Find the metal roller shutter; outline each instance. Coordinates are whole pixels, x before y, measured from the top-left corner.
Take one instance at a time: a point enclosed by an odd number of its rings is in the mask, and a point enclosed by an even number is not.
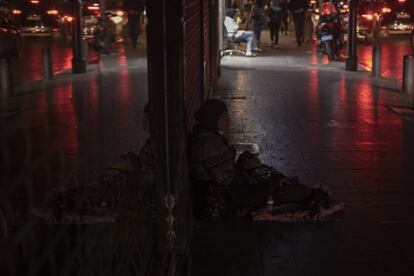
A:
[[[202,80],[202,75],[200,62],[202,58],[201,39],[200,32],[201,34],[200,18],[202,18],[201,13],[201,4],[200,0],[186,0],[184,7],[184,80],[185,100],[187,124],[187,130],[190,131],[193,124],[193,115],[202,102],[203,97],[201,88]]]
[[[203,34],[203,54],[204,58],[202,66],[203,74],[203,80],[204,86],[203,93],[204,99],[207,99],[210,95],[210,4],[210,0],[203,0],[203,29],[204,27]]]
[[[219,50],[219,31],[218,12],[218,8],[219,0],[211,0],[210,3],[210,61],[210,88],[212,91],[216,90],[218,85],[219,67],[219,57],[220,59]]]

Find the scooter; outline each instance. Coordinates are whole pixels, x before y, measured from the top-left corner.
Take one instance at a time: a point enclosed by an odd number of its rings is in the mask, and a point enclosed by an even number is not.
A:
[[[99,52],[103,51],[111,45],[115,40],[115,25],[113,21],[111,19],[112,14],[108,13],[103,17],[99,17],[98,20],[95,31],[94,32],[94,44],[95,50]]]
[[[339,57],[339,53],[340,49],[344,46],[344,39],[342,27],[339,17],[337,13],[331,13],[329,14],[324,14],[319,17],[318,23],[316,27],[316,32],[318,40],[318,51],[323,54],[328,56],[329,61],[334,61],[335,57]]]

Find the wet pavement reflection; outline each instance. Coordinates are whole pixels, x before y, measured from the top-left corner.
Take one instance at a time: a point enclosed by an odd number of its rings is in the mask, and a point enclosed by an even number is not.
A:
[[[14,62],[14,83],[19,84],[26,81],[40,80],[43,78],[42,71],[42,50],[45,48],[51,48],[52,56],[53,72],[56,73],[65,70],[71,70],[71,62],[73,54],[71,41],[65,41],[60,38],[46,37],[24,37],[22,45],[22,50],[20,55]],[[97,54],[90,45],[88,53],[88,59],[93,60],[97,58]]]
[[[226,57],[222,59],[222,76],[217,96],[228,95],[234,90],[239,96],[247,96],[242,100],[228,100],[233,128],[229,138],[231,143],[259,143],[261,160],[287,175],[298,176],[303,183],[325,185],[332,193],[333,197],[345,203],[345,215],[343,221],[336,223],[308,223],[246,222],[239,220],[221,223],[197,222],[195,228],[192,259],[195,275],[224,275],[230,271],[235,274],[246,272],[250,275],[390,275],[413,275],[413,246],[414,206],[412,200],[414,193],[414,143],[414,125],[389,109],[387,105],[398,105],[400,94],[375,81],[368,72],[345,72],[343,61],[327,63],[325,58],[320,58],[312,46],[302,49],[284,47],[292,41],[288,41],[275,50],[269,49],[264,57],[256,57],[254,61],[241,57]],[[399,41],[390,40],[384,45],[385,57],[403,55],[405,49]],[[388,70],[391,77],[398,74],[398,64]],[[366,59],[370,51],[360,52],[360,60]],[[396,50],[391,46],[396,44],[402,46]],[[365,49],[372,48],[365,44]]]
[[[396,79],[400,81],[402,80],[403,58],[404,55],[412,55],[412,54],[409,42],[409,35],[394,35],[381,39],[373,43],[377,43],[381,45],[381,74],[383,77]],[[358,50],[357,52],[360,63],[370,70],[372,69],[372,43],[365,44],[361,43],[362,44],[358,44]]]
[[[0,119],[0,127],[8,138],[1,140],[1,156],[8,164],[3,169],[6,174],[5,181],[11,183],[16,187],[24,185],[30,192],[32,205],[38,205],[49,191],[59,185],[79,185],[89,180],[105,166],[118,159],[121,154],[130,151],[137,151],[146,139],[142,127],[142,109],[147,100],[146,51],[140,50],[132,52],[118,49],[114,54],[106,57],[90,72],[84,75],[70,76],[48,83],[38,83],[33,85],[35,92],[20,94],[9,101],[10,106],[15,106],[19,112],[17,116]]]

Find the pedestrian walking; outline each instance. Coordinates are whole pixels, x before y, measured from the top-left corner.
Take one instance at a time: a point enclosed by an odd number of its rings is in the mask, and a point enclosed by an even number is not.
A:
[[[296,42],[299,48],[302,44],[304,40],[305,17],[306,11],[309,4],[307,0],[291,0],[289,3],[288,7],[291,12],[292,12],[295,28]]]
[[[139,33],[140,31],[140,27],[141,15],[145,7],[144,0],[125,0],[124,5],[124,7],[127,13],[128,23],[128,27],[130,42],[132,47],[135,48],[137,47]]]
[[[253,30],[255,35],[257,47],[261,48],[260,47],[261,33],[264,26],[265,20],[265,14],[264,1],[262,0],[256,0],[254,4],[252,6],[249,18],[249,22],[250,21],[252,20],[253,24]]]
[[[311,3],[307,9],[306,8],[305,23],[305,31],[306,41],[308,42],[312,42],[313,40],[314,28],[314,24],[312,19],[313,15],[313,6]]]
[[[271,44],[273,48],[276,48],[278,44],[279,32],[282,20],[282,9],[281,5],[280,0],[271,0],[269,4],[270,4],[269,13],[268,11],[269,22],[270,34]]]
[[[286,36],[288,33],[288,13],[289,15],[288,6],[288,0],[280,0],[281,7],[282,9],[281,30]]]

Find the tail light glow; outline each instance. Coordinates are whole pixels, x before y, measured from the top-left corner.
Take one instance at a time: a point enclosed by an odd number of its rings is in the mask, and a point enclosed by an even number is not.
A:
[[[371,14],[363,14],[362,17],[370,21],[373,20],[374,16]]]
[[[20,10],[15,9],[11,12],[16,15],[23,13],[22,12],[21,10]]]
[[[99,6],[88,6],[87,9],[89,10],[96,11],[100,9]]]
[[[49,10],[48,9],[47,14],[52,15],[57,15],[58,13],[58,11],[56,10]]]
[[[34,4],[38,4],[41,2],[38,0],[31,0],[30,3]]]
[[[71,16],[65,16],[64,15],[63,20],[67,22],[72,22],[74,18]]]
[[[385,6],[382,10],[382,13],[390,13],[392,10],[390,8],[386,7]]]

